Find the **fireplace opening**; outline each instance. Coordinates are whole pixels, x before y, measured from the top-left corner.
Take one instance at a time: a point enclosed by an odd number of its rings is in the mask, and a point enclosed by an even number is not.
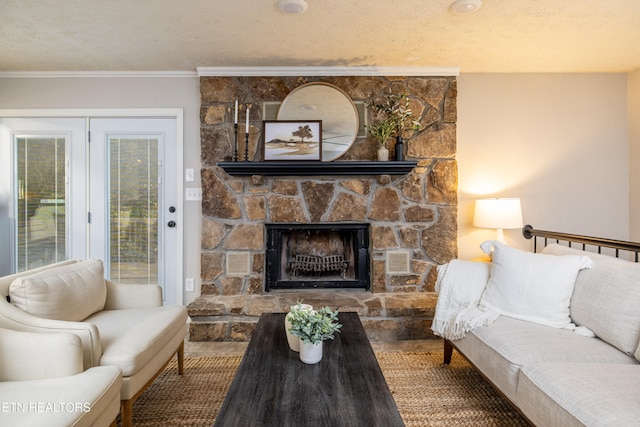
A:
[[[370,284],[369,225],[360,223],[304,224],[266,224],[267,244],[266,275],[265,290],[284,289],[327,288],[358,288],[369,290]]]

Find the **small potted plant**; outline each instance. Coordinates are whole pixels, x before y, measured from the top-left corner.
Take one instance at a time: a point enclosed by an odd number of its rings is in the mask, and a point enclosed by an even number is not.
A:
[[[367,106],[372,108],[377,116],[382,116],[382,121],[377,124],[368,127],[370,131],[373,126],[381,126],[384,122],[384,128],[390,127],[391,131],[387,138],[391,136],[396,136],[396,147],[395,145],[396,160],[404,160],[403,136],[405,132],[418,130],[420,126],[419,121],[414,119],[408,96],[403,94],[397,95],[389,95],[385,101],[377,104],[373,102],[367,104]],[[377,138],[372,132],[372,136]]]
[[[292,307],[288,316],[291,326],[289,332],[300,339],[300,360],[305,363],[310,364],[318,363],[322,357],[323,342],[328,339],[334,339],[335,333],[339,333],[342,326],[338,321],[338,311],[332,311],[328,306],[317,310],[306,310],[300,309],[300,304]]]
[[[393,135],[395,128],[395,123],[391,120],[387,118],[375,124],[365,126],[369,132],[374,138],[378,142],[379,146],[377,153],[377,157],[379,161],[388,161],[389,151],[387,147],[389,138]]]

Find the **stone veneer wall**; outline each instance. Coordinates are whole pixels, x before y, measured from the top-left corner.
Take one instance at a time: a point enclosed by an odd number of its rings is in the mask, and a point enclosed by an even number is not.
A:
[[[447,262],[457,256],[456,81],[455,77],[359,77],[201,77],[202,226],[201,295],[193,304],[192,317],[200,312],[207,298],[209,302],[228,296],[255,296],[264,293],[265,236],[264,224],[268,222],[367,222],[371,224],[372,260],[371,291],[375,294],[433,292],[436,273],[435,265]],[[264,176],[236,177],[228,175],[215,163],[232,160],[234,101],[239,100],[241,108],[239,116],[240,154],[244,156],[244,120],[246,107],[250,106],[250,126],[249,159],[258,162],[261,156],[262,102],[282,101],[293,88],[312,81],[323,81],[337,86],[346,92],[354,101],[380,99],[390,94],[408,94],[413,112],[420,120],[420,130],[405,136],[406,160],[418,160],[418,165],[410,174],[397,176],[389,175],[277,177]],[[248,251],[251,256],[251,274],[247,276],[226,275],[225,260],[227,251]],[[408,250],[411,254],[411,273],[403,275],[388,275],[385,271],[386,251]],[[373,138],[359,138],[345,155],[338,160],[374,160],[377,147]],[[436,298],[428,298],[432,305]]]

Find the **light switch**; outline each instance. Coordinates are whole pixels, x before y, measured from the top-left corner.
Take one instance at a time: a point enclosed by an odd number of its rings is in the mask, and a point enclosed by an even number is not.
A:
[[[188,201],[200,201],[202,198],[202,189],[200,188],[185,188],[185,200]]]
[[[195,180],[194,169],[192,168],[189,168],[185,169],[185,181],[189,182],[193,182]]]

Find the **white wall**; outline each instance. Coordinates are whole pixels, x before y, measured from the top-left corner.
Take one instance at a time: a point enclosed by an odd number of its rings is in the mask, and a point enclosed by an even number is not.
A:
[[[539,229],[629,240],[629,161],[627,109],[627,74],[462,74],[458,81],[459,251],[460,258],[466,259],[482,255],[477,246],[484,240],[495,236],[493,231],[472,227],[473,201],[481,197],[521,197],[524,221]],[[506,242],[515,247],[530,248],[532,243],[522,237],[520,230],[505,230]]]
[[[629,131],[634,142],[634,157],[630,160],[640,165],[640,71],[632,74],[464,74],[458,78],[459,246],[460,258],[466,259],[482,255],[477,246],[485,239],[493,238],[493,231],[472,228],[473,202],[478,197],[521,197],[525,222],[542,229],[623,239],[629,239],[630,182],[629,177]],[[83,78],[0,78],[0,109],[35,108],[184,108],[184,167],[200,170],[199,78]],[[185,202],[185,277],[200,278],[200,203]],[[507,242],[517,247],[530,248],[530,242],[522,238],[519,230],[505,230]],[[640,195],[631,196],[636,236],[640,233]],[[634,175],[631,191],[637,194],[640,187],[640,177]],[[185,303],[191,302],[198,293],[187,293]],[[632,115],[636,118],[630,127],[627,118]]]
[[[184,167],[196,169],[196,182],[189,183],[189,187],[200,186],[200,123],[199,119],[200,99],[199,79],[195,75],[191,77],[136,77],[96,78],[90,77],[68,78],[0,78],[0,109],[86,109],[133,108],[182,108],[184,113]],[[199,202],[184,202],[184,233],[185,237],[184,256],[184,277],[195,277],[198,284],[200,275],[200,224],[201,208]],[[194,291],[185,294],[185,304],[190,302],[197,296]]]
[[[630,239],[634,241],[640,241],[640,69],[629,74],[629,89],[628,93],[629,103],[628,113],[629,123],[629,130],[630,154],[629,158],[630,178]]]

